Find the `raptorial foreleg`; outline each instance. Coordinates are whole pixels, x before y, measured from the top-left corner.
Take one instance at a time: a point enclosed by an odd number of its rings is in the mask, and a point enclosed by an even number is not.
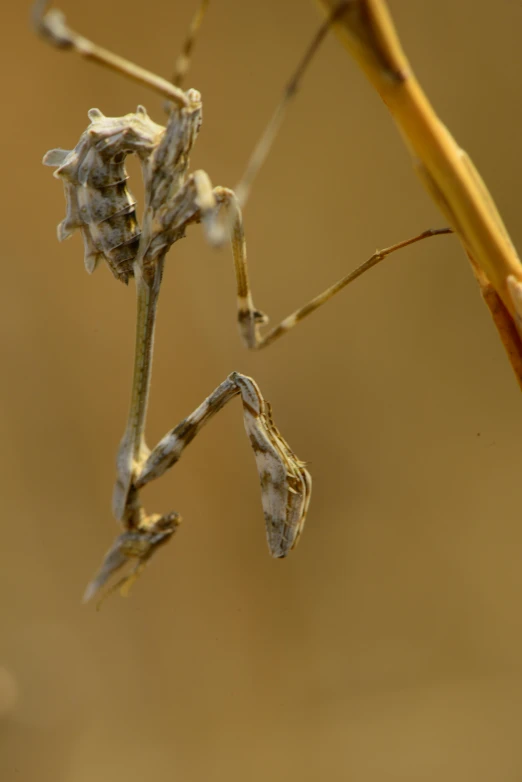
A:
[[[134,481],[135,488],[139,490],[152,480],[159,477],[179,460],[185,448],[194,438],[205,424],[235,396],[240,395],[242,403],[245,428],[254,453],[261,485],[262,504],[265,518],[267,538],[270,552],[275,557],[285,557],[295,546],[303,527],[310,499],[311,487],[311,477],[302,461],[292,451],[274,423],[270,404],[264,398],[254,380],[234,371],[199,407],[166,435],[153,449]]]

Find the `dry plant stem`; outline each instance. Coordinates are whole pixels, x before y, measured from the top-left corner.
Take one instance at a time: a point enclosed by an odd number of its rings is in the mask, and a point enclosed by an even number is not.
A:
[[[522,340],[513,319],[507,310],[498,294],[483,272],[469,255],[469,260],[473,271],[480,288],[482,298],[489,310],[498,332],[501,341],[507,354],[521,390],[522,390]]]
[[[458,235],[467,251],[497,292],[511,316],[515,315],[515,306],[508,291],[507,280],[510,275],[522,282],[522,266],[492,198],[467,154],[461,149],[437,116],[414,75],[403,51],[385,0],[351,0],[346,9],[334,22],[335,32],[363,70],[388,107],[414,158],[416,168],[429,192]],[[329,12],[339,4],[333,0],[319,0],[321,6]]]

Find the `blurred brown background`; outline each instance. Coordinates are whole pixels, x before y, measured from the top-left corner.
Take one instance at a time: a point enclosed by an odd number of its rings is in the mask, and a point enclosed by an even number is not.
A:
[[[229,251],[212,252],[198,227],[170,253],[161,303],[149,426],[151,444],[190,411],[234,368],[254,376],[273,405],[277,423],[298,454],[309,461],[315,484],[307,526],[299,547],[286,561],[272,561],[266,549],[257,475],[237,403],[228,407],[196,440],[178,466],[145,494],[150,510],[177,509],[186,520],[177,538],[156,558],[127,601],[114,596],[99,613],[79,599],[118,529],[109,512],[115,457],[127,410],[133,349],[134,295],[102,268],[90,279],[84,272],[80,236],[59,246],[54,228],[64,215],[63,188],[39,162],[48,148],[75,146],[93,105],[113,116],[133,111],[140,101],[162,122],[162,99],[73,56],[53,50],[31,34],[26,3],[9,2],[3,7],[2,236],[2,544],[0,556],[0,778],[2,782],[283,781],[521,780],[522,776],[522,570],[522,408],[520,394],[457,240],[441,237],[394,256],[265,353],[247,354],[237,336],[232,266]],[[389,116],[333,36],[318,55],[258,183],[245,215],[255,301],[275,322],[381,247],[444,222],[423,192]],[[394,0],[391,5],[408,53],[436,108],[482,172],[518,245],[521,177],[522,5],[516,2]],[[207,169],[215,184],[233,185],[320,17],[312,3],[214,0],[204,24],[188,83],[204,94],[205,119],[192,166]],[[63,1],[72,27],[168,77],[194,8],[194,2]]]

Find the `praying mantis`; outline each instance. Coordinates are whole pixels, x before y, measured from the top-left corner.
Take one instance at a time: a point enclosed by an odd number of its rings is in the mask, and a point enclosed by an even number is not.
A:
[[[311,477],[304,462],[294,453],[275,424],[271,408],[254,379],[234,371],[197,408],[150,449],[145,438],[157,305],[168,251],[192,224],[201,223],[210,244],[218,248],[230,238],[236,278],[238,325],[244,345],[257,351],[278,339],[366,271],[397,250],[431,236],[450,233],[450,229],[430,230],[375,253],[359,267],[266,332],[267,318],[254,304],[249,280],[242,213],[255,176],[267,156],[287,108],[312,57],[345,4],[341,3],[319,30],[289,84],[236,189],[213,185],[206,171],[189,171],[190,155],[202,122],[202,100],[197,89],[182,89],[196,35],[208,3],[204,1],[193,20],[171,83],[100,47],[70,29],[59,11],[47,9],[47,1],[34,6],[34,22],[39,33],[55,47],[74,51],[156,91],[167,100],[167,126],[156,124],[142,107],[122,117],[108,117],[96,108],[88,112],[90,124],[73,150],[53,149],[46,154],[43,163],[56,168],[54,174],[64,185],[68,213],[57,229],[60,241],[79,229],[84,241],[86,270],[91,273],[103,259],[115,277],[125,283],[134,278],[137,300],[135,358],[129,414],[117,457],[117,475],[113,496],[113,515],[124,526],[83,596],[87,602],[126,564],[131,570],[111,588],[127,591],[156,551],[172,537],[180,523],[179,513],[146,513],[141,500],[141,491],[175,464],[203,426],[235,396],[241,399],[245,427],[258,469],[269,550],[272,556],[283,559],[297,545],[310,503]],[[127,187],[126,155],[135,154],[141,166],[145,192],[142,222],[138,225],[134,200]]]

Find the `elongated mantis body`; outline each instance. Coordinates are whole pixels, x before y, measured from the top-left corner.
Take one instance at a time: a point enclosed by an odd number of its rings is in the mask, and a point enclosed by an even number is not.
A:
[[[312,56],[331,25],[334,15],[322,26],[285,91],[284,96],[252,156],[244,176],[236,190],[213,185],[206,171],[189,172],[190,155],[202,122],[201,94],[195,89],[183,90],[180,85],[185,76],[194,39],[207,3],[202,4],[189,34],[171,83],[103,49],[69,29],[60,11],[45,11],[46,2],[38,2],[33,13],[38,31],[58,48],[73,50],[156,90],[168,100],[168,119],[165,127],[152,121],[143,106],[122,117],[107,117],[96,108],[89,111],[90,124],[73,150],[53,149],[44,156],[44,163],[56,167],[55,176],[63,181],[68,211],[57,232],[61,240],[80,230],[85,244],[85,267],[90,274],[103,259],[115,277],[126,283],[134,277],[137,297],[136,345],[130,409],[117,460],[117,476],[113,498],[113,514],[125,528],[106,556],[100,570],[85,592],[85,600],[90,599],[118,569],[131,561],[134,569],[116,585],[127,589],[160,545],[169,540],[181,521],[178,513],[146,514],[141,502],[140,490],[176,463],[182,452],[208,420],[236,395],[241,398],[245,428],[255,456],[260,481],[268,544],[273,557],[283,558],[295,547],[303,528],[311,494],[311,478],[304,463],[295,455],[275,425],[270,407],[254,380],[235,371],[188,417],[169,432],[151,451],[145,443],[145,428],[151,373],[156,311],[167,252],[192,223],[201,223],[211,244],[219,247],[229,234],[235,266],[239,331],[246,347],[259,350],[279,338],[357,277],[395,251],[427,237],[450,232],[446,229],[426,232],[374,254],[369,260],[267,332],[262,331],[268,318],[254,306],[248,275],[242,211],[255,175],[265,159],[289,103]],[[138,225],[133,198],[128,189],[125,157],[134,153],[140,162],[145,188],[142,224]]]

